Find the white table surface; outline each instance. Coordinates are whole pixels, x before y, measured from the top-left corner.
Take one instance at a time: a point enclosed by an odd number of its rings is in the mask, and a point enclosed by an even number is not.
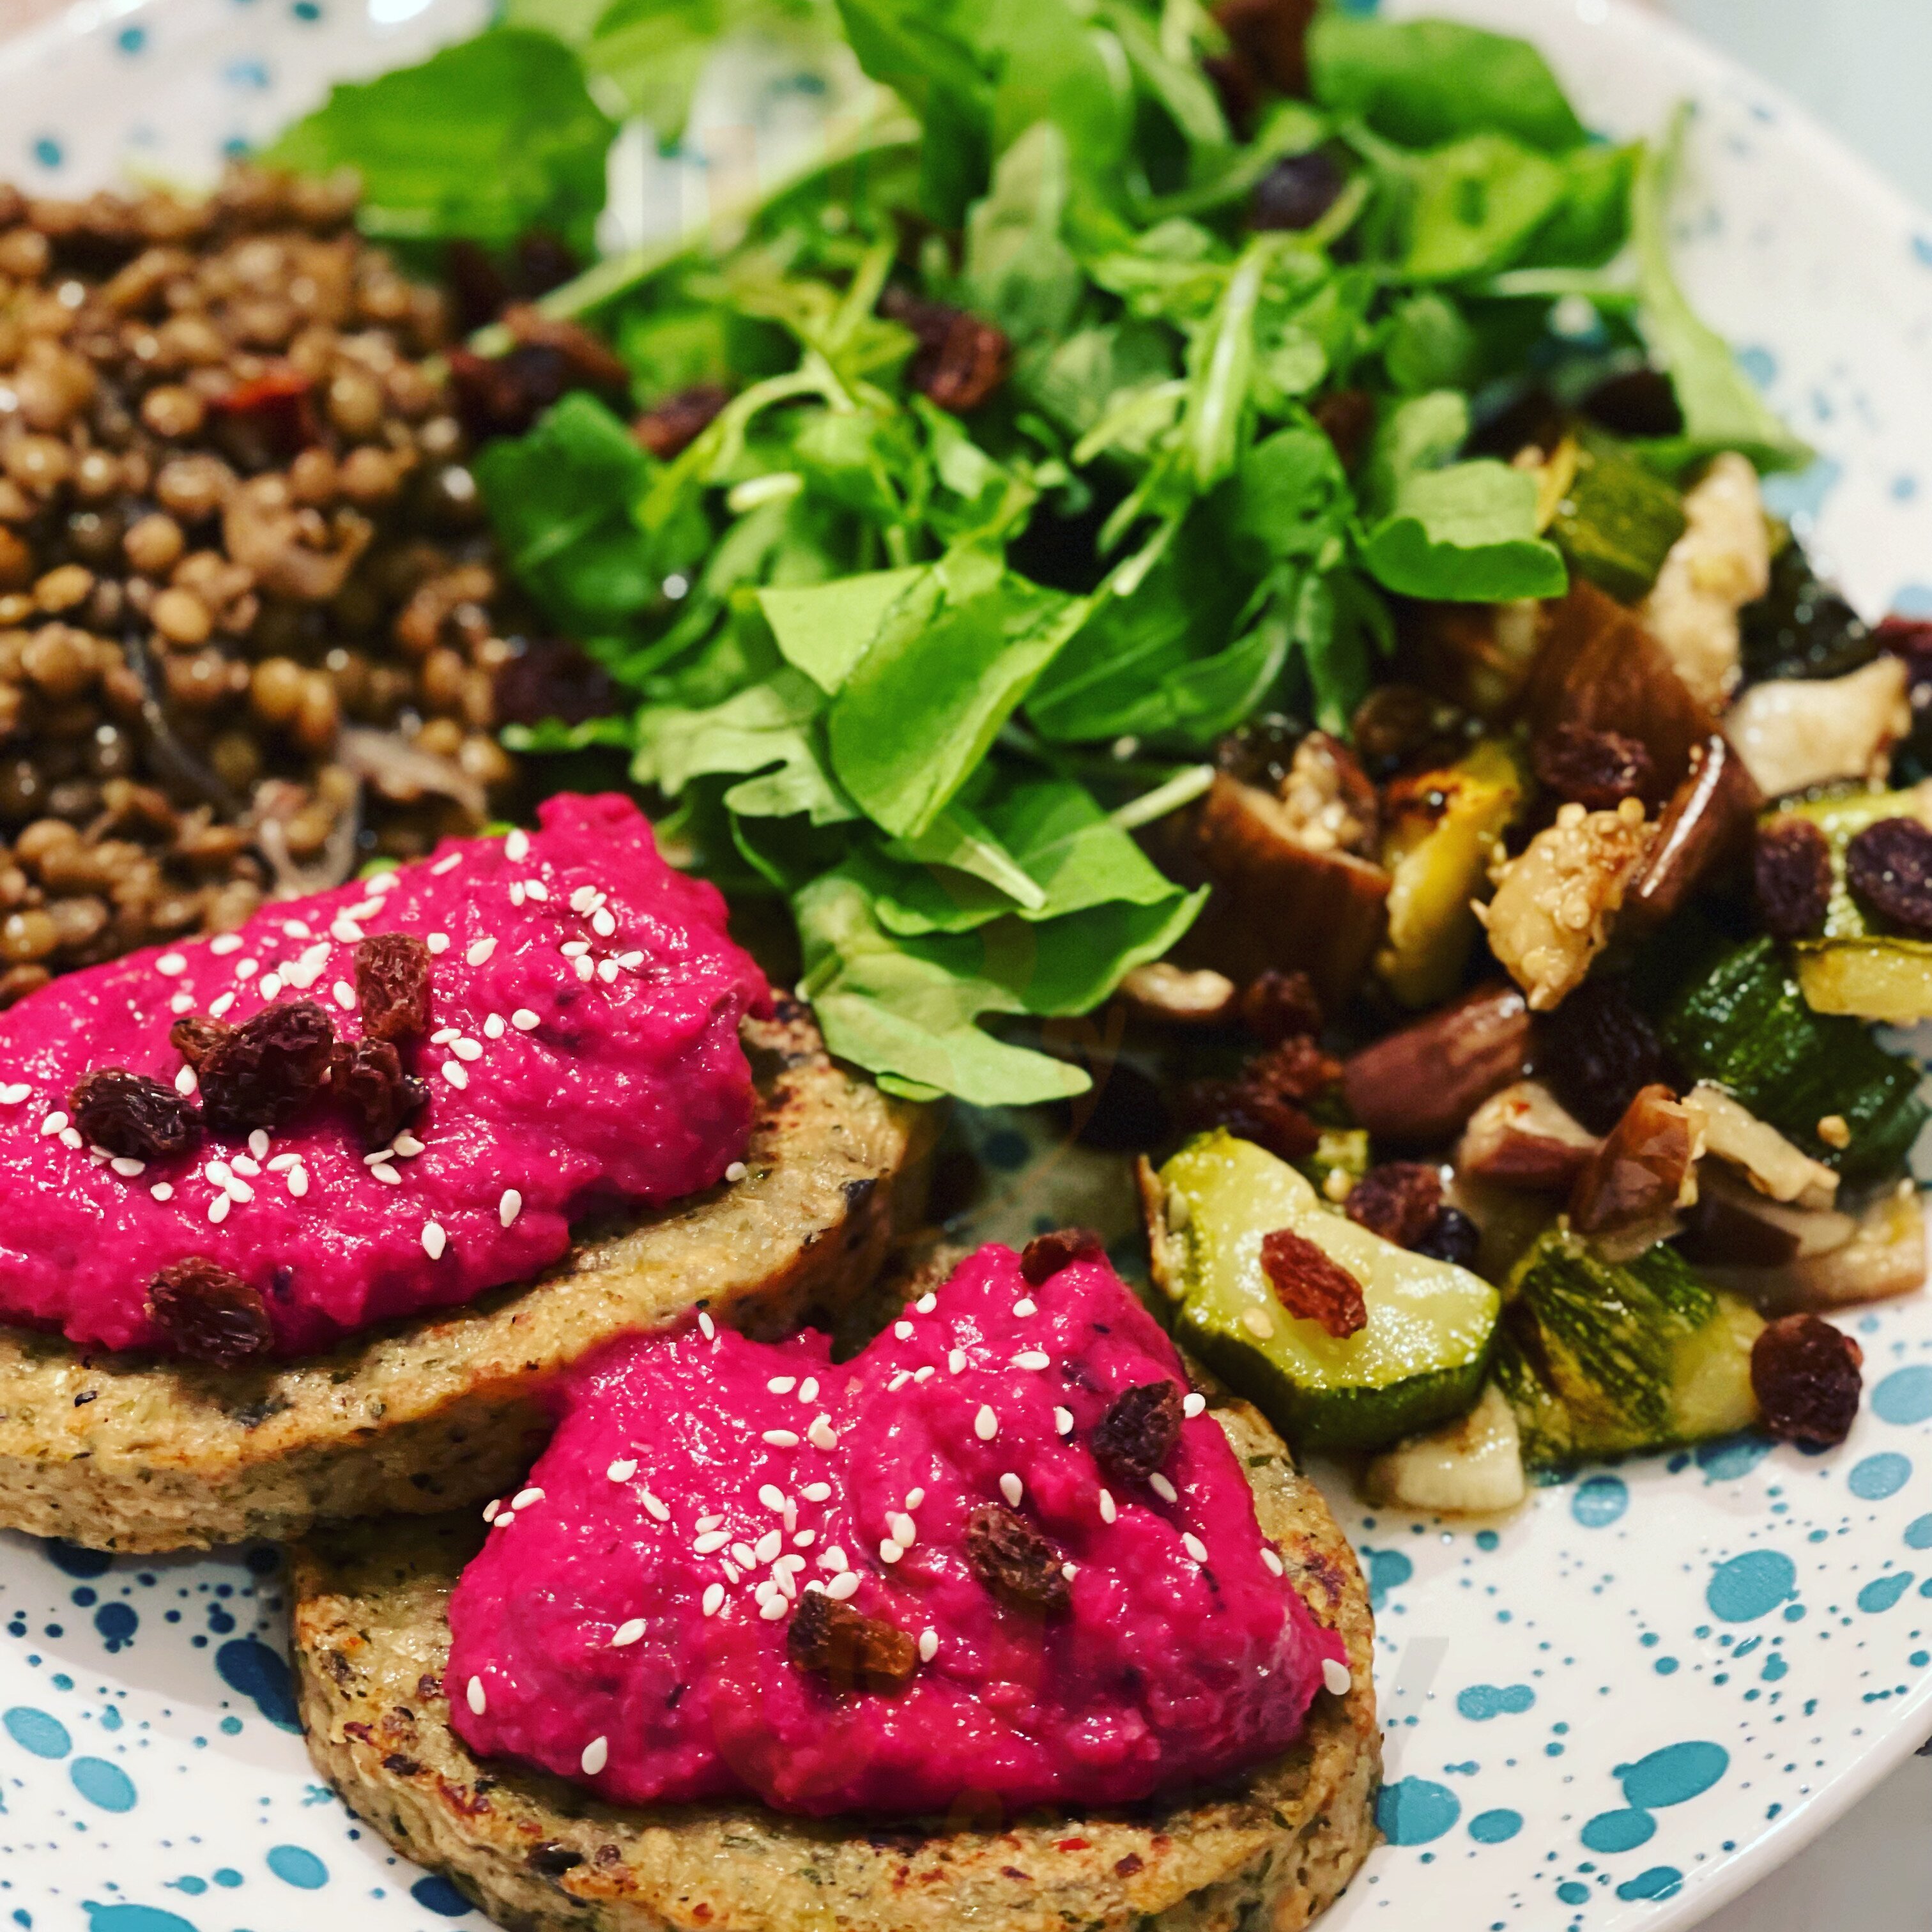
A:
[[[1932,209],[1932,0],[1653,0],[1653,4],[1762,74],[1802,102],[1922,205]],[[1916,1758],[1895,1773],[1848,1816],[1768,1880],[1706,1922],[1706,1932],[1928,1932],[1932,1912],[1932,1759]]]

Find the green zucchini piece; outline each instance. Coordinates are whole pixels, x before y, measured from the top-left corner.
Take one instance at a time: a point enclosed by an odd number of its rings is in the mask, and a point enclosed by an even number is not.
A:
[[[1678,491],[1640,464],[1613,439],[1587,433],[1577,440],[1574,476],[1559,503],[1548,532],[1575,572],[1625,604],[1636,604],[1653,588],[1668,553],[1688,527]]]
[[[1887,1178],[1900,1171],[1928,1111],[1916,1096],[1921,1072],[1916,1061],[1885,1051],[1856,1019],[1813,1012],[1774,940],[1762,938],[1729,948],[1678,999],[1662,1018],[1662,1036],[1688,1077],[1717,1083],[1808,1154],[1855,1184]],[[1837,1148],[1818,1138],[1817,1122],[1836,1114],[1851,1130],[1848,1145]]]
[[[1178,1304],[1176,1337],[1258,1406],[1291,1441],[1306,1448],[1376,1448],[1469,1408],[1480,1389],[1501,1302],[1494,1287],[1456,1264],[1411,1252],[1379,1238],[1327,1205],[1303,1174],[1262,1148],[1218,1130],[1188,1143],[1160,1169],[1148,1202],[1156,1280]],[[1262,1237],[1286,1228],[1312,1241],[1362,1285],[1367,1324],[1352,1336],[1337,1340],[1315,1322],[1288,1315],[1260,1264]]]
[[[1768,586],[1765,597],[1744,607],[1740,614],[1742,664],[1748,680],[1831,679],[1849,674],[1873,660],[1880,649],[1876,635],[1840,596],[1816,578],[1801,544],[1788,536],[1772,558]]]
[[[1552,1230],[1525,1256],[1512,1278],[1495,1358],[1495,1377],[1516,1415],[1525,1466],[1533,1469],[1698,1442],[1750,1427],[1760,1415],[1750,1383],[1750,1351],[1764,1321],[1746,1301],[1706,1285],[1673,1248],[1661,1244],[1626,1264],[1609,1264],[1568,1230]]]

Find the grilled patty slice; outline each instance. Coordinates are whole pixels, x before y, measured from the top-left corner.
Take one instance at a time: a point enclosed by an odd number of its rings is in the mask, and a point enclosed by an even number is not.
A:
[[[756,1335],[786,1333],[812,1310],[836,1315],[920,1214],[932,1112],[889,1099],[831,1060],[806,1010],[782,1000],[773,1019],[745,1024],[760,1103],[742,1181],[584,1231],[568,1258],[537,1281],[494,1290],[470,1304],[374,1330],[322,1356],[235,1370],[80,1351],[60,1336],[0,1327],[0,1526],[124,1552],[208,1546],[248,1538],[291,1540],[320,1520],[447,1510],[499,1493],[528,1463],[550,1430],[544,1391],[557,1373],[615,1336],[675,1323],[697,1307]]]
[[[1213,1396],[1214,1414],[1248,1469],[1261,1523],[1318,1619],[1343,1634],[1354,1679],[1346,1696],[1320,1692],[1295,1747],[1222,1790],[1121,1810],[1031,1814],[1022,1820],[865,1822],[789,1817],[750,1801],[630,1809],[611,1806],[544,1773],[473,1757],[450,1728],[446,1690],[448,1596],[485,1528],[473,1515],[322,1529],[293,1556],[293,1631],[302,1714],[314,1762],[352,1809],[409,1858],[444,1874],[499,1924],[520,1932],[777,1932],[836,1926],[841,1932],[1298,1932],[1341,1893],[1372,1844],[1381,1745],[1370,1675],[1373,1620],[1357,1560],[1319,1496],[1255,1410]]]

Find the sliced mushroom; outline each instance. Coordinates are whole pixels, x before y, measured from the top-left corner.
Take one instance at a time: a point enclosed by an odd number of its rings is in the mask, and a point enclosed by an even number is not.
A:
[[[260,589],[296,601],[320,604],[336,596],[373,536],[373,526],[352,511],[339,511],[332,519],[294,500],[286,476],[271,471],[240,484],[230,493],[223,512],[223,534],[230,559],[250,572]]]
[[[1490,1096],[1524,1076],[1529,1054],[1530,1022],[1526,1002],[1514,986],[1493,983],[1358,1052],[1344,1064],[1342,1093],[1356,1121],[1376,1138],[1401,1146],[1430,1147],[1448,1142]]]
[[[1748,852],[1762,797],[1737,752],[1721,734],[1714,732],[1691,751],[1690,767],[1660,814],[1652,850],[1625,897],[1624,917],[1648,928],[1660,925],[1682,908],[1700,883],[1742,860]]]
[[[1472,1114],[1454,1158],[1457,1174],[1518,1188],[1567,1194],[1601,1144],[1600,1140],[1574,1118],[1540,1082],[1517,1082],[1490,1097]]]
[[[1808,1156],[1768,1124],[1758,1118],[1720,1088],[1701,1082],[1684,1096],[1683,1105],[1690,1112],[1706,1153],[1741,1170],[1754,1189],[1774,1201],[1807,1209],[1829,1208],[1836,1200],[1839,1178],[1833,1170]]]
[[[1705,1280],[1748,1298],[1768,1313],[1831,1309],[1912,1292],[1925,1285],[1928,1265],[1924,1217],[1920,1198],[1909,1182],[1856,1217],[1834,1210],[1807,1210],[1776,1204],[1720,1174],[1708,1176],[1684,1248]]]
[[[1616,1126],[1576,1178],[1568,1206],[1571,1226],[1612,1262],[1630,1258],[1676,1232],[1680,1212],[1696,1202],[1694,1124],[1688,1109],[1663,1084],[1655,1084],[1641,1089]]]
[[[1682,500],[1688,526],[1669,553],[1643,610],[1644,620],[1690,692],[1708,706],[1721,706],[1738,682],[1741,650],[1739,612],[1765,594],[1769,586],[1770,559],[1767,527],[1756,470],[1742,455],[1728,452],[1719,455]]]
[[[487,802],[483,788],[454,762],[413,745],[396,734],[352,727],[340,733],[336,752],[337,760],[357,777],[368,781],[386,798],[394,802],[412,803],[428,794],[451,798],[481,823],[487,815]]]
[[[1902,658],[1881,656],[1856,671],[1836,679],[1770,680],[1745,690],[1725,717],[1724,728],[1761,793],[1773,799],[1841,779],[1883,779],[1891,746],[1911,729],[1912,714],[1906,694],[1908,669]]]

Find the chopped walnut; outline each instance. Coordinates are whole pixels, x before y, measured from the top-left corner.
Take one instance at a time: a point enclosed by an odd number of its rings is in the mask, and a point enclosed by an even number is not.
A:
[[[1561,807],[1555,824],[1537,836],[1520,856],[1503,863],[1495,872],[1497,889],[1490,904],[1476,908],[1487,928],[1492,952],[1523,989],[1532,1009],[1551,1010],[1579,985],[1607,940],[1610,923],[1648,851],[1652,834],[1640,802],[1630,798],[1613,811],[1587,812],[1574,802]]]
[[[1770,560],[1767,528],[1756,472],[1747,458],[1729,452],[1719,456],[1683,500],[1688,527],[1670,552],[1643,609],[1645,622],[1692,693],[1713,710],[1723,706],[1738,680],[1741,642],[1738,614],[1744,606],[1763,596],[1768,587]]]
[[[1307,850],[1319,853],[1344,851],[1360,856],[1372,856],[1378,832],[1376,790],[1348,748],[1326,733],[1316,731],[1304,738],[1294,752],[1289,771],[1280,785],[1278,796],[1286,810],[1287,832]]]

